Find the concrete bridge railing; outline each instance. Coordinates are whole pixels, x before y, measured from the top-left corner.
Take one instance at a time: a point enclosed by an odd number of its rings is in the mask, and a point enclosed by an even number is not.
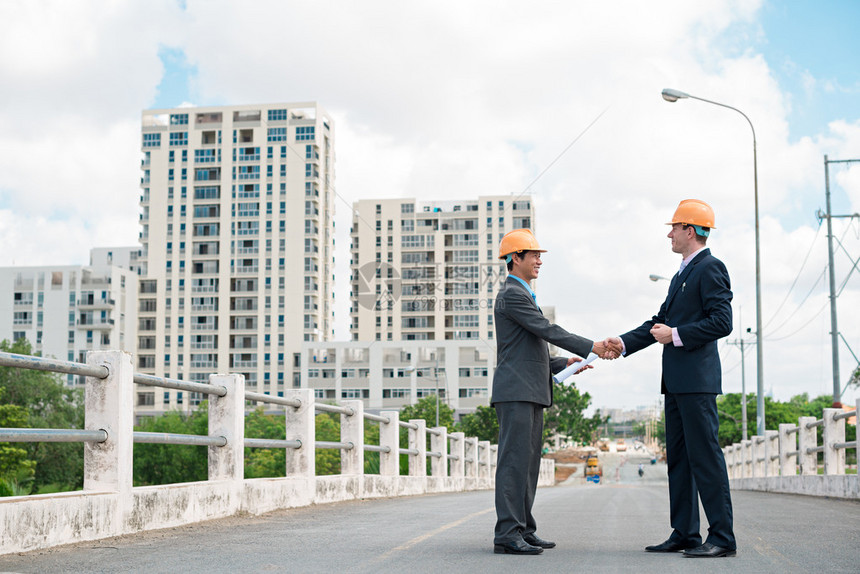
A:
[[[823,418],[800,417],[798,424],[779,424],[779,430],[765,430],[765,436],[756,435],[747,440],[723,448],[732,488],[856,499],[860,499],[860,482],[857,474],[846,474],[846,449],[858,449],[858,441],[845,442],[846,419],[857,416],[860,411],[860,399],[857,399],[857,411],[845,412],[836,408],[824,409]],[[818,431],[821,427],[822,443],[818,445]],[[819,454],[823,460],[823,468],[818,465]]]
[[[0,429],[0,442],[85,441],[83,491],[0,498],[0,555],[184,524],[243,513],[260,514],[274,510],[345,500],[493,488],[497,446],[459,433],[448,433],[446,427],[428,428],[424,419],[399,421],[399,411],[385,411],[377,415],[364,412],[362,400],[342,401],[340,405],[315,403],[312,389],[294,389],[278,397],[245,391],[243,375],[211,375],[209,385],[133,374],[131,354],[119,351],[90,352],[86,365],[0,353],[0,365],[86,375],[85,429]],[[134,383],[188,390],[209,394],[209,436],[133,432]],[[208,446],[208,481],[133,488],[133,443],[190,444]],[[244,431],[246,400],[285,405],[286,435],[283,440],[245,438]],[[245,448],[286,448],[286,477],[244,479],[244,452]],[[315,441],[315,415],[318,410],[341,414],[341,441],[335,442]],[[341,475],[315,476],[315,453],[317,448],[332,448],[341,450]],[[379,445],[365,445],[364,420],[380,423]],[[380,452],[379,474],[364,474],[364,452]],[[554,461],[542,460],[540,485],[554,484]],[[408,475],[400,475],[399,454],[408,454]],[[400,428],[408,429],[408,449],[400,448]]]

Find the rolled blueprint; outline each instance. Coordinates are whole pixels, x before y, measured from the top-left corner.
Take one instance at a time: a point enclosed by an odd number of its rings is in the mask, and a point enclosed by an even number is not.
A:
[[[582,361],[571,364],[553,377],[554,381],[561,384],[562,383],[577,372],[581,370],[598,358],[598,355],[594,353],[590,353],[587,358]]]

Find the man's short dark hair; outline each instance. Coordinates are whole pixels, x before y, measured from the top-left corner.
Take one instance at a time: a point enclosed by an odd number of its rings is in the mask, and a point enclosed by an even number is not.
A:
[[[519,252],[515,252],[511,254],[511,259],[507,264],[507,269],[509,272],[512,270],[513,264],[513,256],[517,256],[521,258],[522,258],[530,251],[528,250],[523,250]]]

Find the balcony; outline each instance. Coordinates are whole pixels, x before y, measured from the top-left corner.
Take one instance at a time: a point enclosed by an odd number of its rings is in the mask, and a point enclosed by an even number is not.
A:
[[[88,320],[83,320],[79,318],[76,322],[76,324],[79,329],[92,330],[109,330],[113,328],[115,323],[114,319],[111,318],[107,319],[95,318]]]
[[[112,298],[90,298],[86,299],[79,299],[77,302],[77,307],[80,308],[94,309],[101,308],[113,308],[117,302]]]

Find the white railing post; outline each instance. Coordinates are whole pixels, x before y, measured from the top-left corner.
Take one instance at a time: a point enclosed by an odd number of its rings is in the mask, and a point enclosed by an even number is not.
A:
[[[491,445],[490,450],[490,477],[493,481],[495,478],[495,471],[497,466],[498,452],[498,445]]]
[[[427,450],[426,445],[426,421],[423,419],[411,419],[409,423],[417,426],[417,429],[409,429],[408,436],[409,440],[408,444],[408,448],[418,450],[418,455],[409,455],[409,476],[426,476],[426,454]]]
[[[779,466],[781,476],[793,476],[797,474],[797,461],[800,459],[792,454],[797,449],[797,439],[793,430],[797,428],[795,424],[781,423],[778,430]]]
[[[380,416],[390,419],[388,423],[380,422],[380,446],[390,448],[389,452],[380,452],[380,476],[399,476],[399,442],[400,440],[399,411],[381,411]]]
[[[476,437],[468,437],[464,439],[465,448],[464,459],[464,473],[467,478],[473,478],[477,479],[478,475],[478,464],[479,460],[478,455],[478,441]]]
[[[752,459],[753,453],[752,440],[741,440],[743,461],[742,468],[742,478],[748,478],[753,476],[753,468]]]
[[[764,440],[762,436],[758,435],[754,435],[751,439],[751,463],[752,461],[751,474],[752,477],[760,477],[764,476],[764,468],[761,461],[759,459],[764,457]]]
[[[817,452],[808,452],[808,449],[814,449],[817,445],[817,427],[808,428],[807,425],[816,422],[817,418],[810,416],[799,418],[799,424],[798,441],[799,451],[798,461],[800,468],[800,474],[805,475],[817,475]]]
[[[465,466],[464,462],[465,456],[465,434],[462,432],[453,432],[450,436],[454,442],[451,448],[451,453],[453,457],[451,461],[450,472],[450,476],[453,477],[461,478],[465,476]]]
[[[286,399],[297,399],[302,402],[299,408],[291,407],[286,407],[286,440],[299,440],[302,444],[300,449],[286,448],[286,475],[294,477],[315,478],[315,458],[316,453],[315,440],[315,410],[313,389],[288,389],[283,392]]]
[[[441,453],[442,457],[433,457],[431,460],[431,475],[435,477],[444,477],[448,476],[448,435],[446,427],[436,427],[433,430],[439,434],[431,434],[430,443],[431,451]]]
[[[736,443],[729,446],[728,450],[730,454],[731,463],[730,478],[740,478],[741,474],[739,470],[740,456],[740,445]]]
[[[87,365],[105,365],[109,370],[109,376],[104,379],[86,377],[84,430],[103,430],[107,432],[107,441],[100,443],[84,442],[84,491],[117,492],[120,496],[120,502],[114,510],[119,513],[117,524],[121,524],[123,515],[132,506],[134,397],[133,368],[131,354],[121,351],[92,351],[87,354]]]
[[[835,449],[834,444],[845,442],[845,419],[836,420],[835,415],[842,412],[840,408],[825,408],[823,411],[823,421],[824,469],[824,474],[829,475],[834,474],[841,475],[845,475],[845,449]]]
[[[213,394],[208,396],[209,436],[223,436],[228,440],[224,447],[208,446],[208,480],[229,480],[237,482],[237,486],[241,486],[244,476],[244,376],[237,374],[215,374],[209,376],[209,384],[216,386],[224,386],[228,393],[222,397]]]
[[[341,449],[341,475],[362,475],[364,471],[364,404],[362,400],[341,400],[341,406],[353,409],[353,415],[341,414],[340,418],[341,432],[341,442],[353,443],[353,449]]]
[[[479,462],[478,466],[479,476],[480,479],[488,481],[491,477],[490,470],[490,441],[479,441],[478,444]]]
[[[731,445],[721,448],[723,453],[727,471],[727,476],[730,480],[733,478],[732,474],[732,470]]]
[[[764,447],[765,463],[764,468],[765,472],[764,476],[779,476],[779,450],[778,446],[779,434],[778,430],[765,430],[765,440]]]

